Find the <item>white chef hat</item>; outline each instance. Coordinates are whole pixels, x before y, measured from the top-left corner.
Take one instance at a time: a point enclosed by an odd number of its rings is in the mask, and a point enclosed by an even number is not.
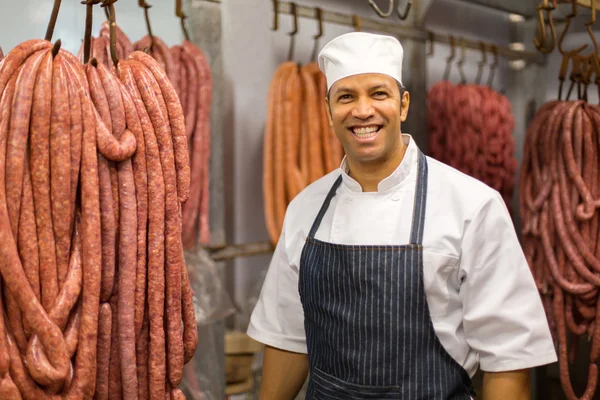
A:
[[[381,73],[392,77],[402,84],[403,47],[395,37],[361,32],[352,32],[337,37],[324,46],[318,57],[319,67],[326,77],[328,91],[336,81],[349,76],[366,73]]]

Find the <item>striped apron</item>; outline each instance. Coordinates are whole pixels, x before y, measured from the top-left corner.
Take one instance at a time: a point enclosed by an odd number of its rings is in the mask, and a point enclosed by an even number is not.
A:
[[[302,251],[300,266],[299,290],[304,313],[310,372],[307,399],[392,399],[429,400],[438,399],[469,400],[474,393],[469,375],[444,349],[433,328],[423,284],[422,244],[427,190],[427,160],[420,151],[410,241],[409,245],[343,245],[319,241],[315,236],[324,215],[341,182],[341,176],[336,180],[317,215]]]

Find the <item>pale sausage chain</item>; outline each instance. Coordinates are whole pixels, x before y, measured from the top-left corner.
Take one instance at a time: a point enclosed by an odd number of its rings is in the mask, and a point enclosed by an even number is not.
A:
[[[185,398],[179,387],[185,365],[194,355],[198,338],[190,284],[183,254],[182,231],[182,206],[190,195],[190,156],[183,110],[177,94],[163,67],[146,53],[128,50],[122,34],[120,49],[127,57],[117,62],[108,55],[103,63],[94,58],[83,66],[77,57],[46,40],[31,40],[17,45],[0,63],[0,167],[0,234],[2,238],[0,320],[0,399],[78,399],[99,398],[148,399]],[[190,48],[191,57],[198,62],[199,54]]]
[[[312,62],[300,67],[296,63],[289,61],[280,65],[276,71],[270,84],[267,103],[267,113],[264,137],[263,174],[263,194],[266,225],[272,245],[277,243],[283,224],[283,218],[288,205],[306,186],[338,168],[342,160],[343,150],[341,145],[329,123],[327,111],[323,101],[327,95],[326,79],[316,63]]]

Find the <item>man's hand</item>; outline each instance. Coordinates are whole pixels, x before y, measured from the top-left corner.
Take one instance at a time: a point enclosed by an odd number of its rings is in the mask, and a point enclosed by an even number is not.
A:
[[[504,372],[484,372],[483,387],[482,400],[530,400],[530,369]]]
[[[298,394],[306,380],[309,368],[308,358],[307,354],[295,353],[267,346],[266,345],[264,353],[263,369],[260,387],[259,400],[293,400]]]

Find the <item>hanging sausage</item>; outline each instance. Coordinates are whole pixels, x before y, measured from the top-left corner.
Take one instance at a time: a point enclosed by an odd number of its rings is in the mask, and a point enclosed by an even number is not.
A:
[[[596,53],[585,56],[580,54],[586,45],[572,51],[563,51],[560,42],[558,47],[563,57],[559,76],[560,82],[558,99],[546,103],[536,112],[527,131],[519,179],[519,203],[522,226],[523,248],[542,298],[551,330],[558,347],[560,378],[566,399],[591,399],[595,395],[598,377],[597,361],[600,354],[600,298],[598,294],[600,279],[599,213],[600,179],[598,172],[599,161],[600,107],[587,102],[587,88],[594,75],[597,83],[600,76],[600,67]],[[569,368],[577,359],[577,349],[583,343],[590,342],[587,386],[581,398],[572,387]],[[564,97],[562,90],[569,66],[571,67],[571,86]],[[575,2],[572,13],[567,18],[566,30],[577,13]],[[577,84],[577,100],[570,100],[571,92]],[[536,43],[540,49],[544,43]]]
[[[269,87],[266,124],[264,138],[263,173],[263,195],[265,207],[265,220],[270,239],[273,244],[277,243],[283,223],[283,219],[289,202],[309,184],[339,167],[343,154],[342,147],[329,123],[325,103],[327,87],[325,77],[314,62],[300,67],[294,62],[289,61],[280,65],[276,71]]]
[[[464,46],[463,57],[458,63],[462,81],[459,85],[454,85],[447,80],[450,63],[447,67],[444,80],[432,86],[428,93],[428,113],[429,155],[434,158],[461,171],[483,182],[499,192],[510,210],[514,188],[517,164],[515,153],[515,142],[512,134],[514,127],[514,119],[508,99],[491,88],[491,78],[488,86],[479,84],[467,84],[461,66],[464,59]],[[448,62],[454,57],[454,47],[451,48],[453,52]],[[477,81],[481,77],[481,70]]]
[[[190,197],[183,206],[183,234],[184,248],[189,249],[193,248],[196,243],[205,244],[210,243],[209,204],[209,181],[210,139],[211,131],[210,118],[212,98],[212,77],[210,65],[207,58],[200,48],[187,39],[181,45],[172,47],[170,51],[175,68],[174,79],[178,84],[178,94],[184,110],[186,126],[186,135],[190,151],[191,175]]]
[[[181,208],[189,194],[189,154],[183,111],[176,92],[161,66],[145,53],[135,51],[117,63],[117,35],[112,31],[110,68],[94,59],[82,66],[75,56],[47,40],[29,40],[12,49],[0,64],[0,144],[0,167],[0,200],[1,272],[0,301],[0,398],[15,399],[65,398],[70,399],[97,398],[150,399],[179,398],[183,367],[194,355],[198,338],[194,311],[181,240]],[[109,7],[114,23],[114,6]]]

